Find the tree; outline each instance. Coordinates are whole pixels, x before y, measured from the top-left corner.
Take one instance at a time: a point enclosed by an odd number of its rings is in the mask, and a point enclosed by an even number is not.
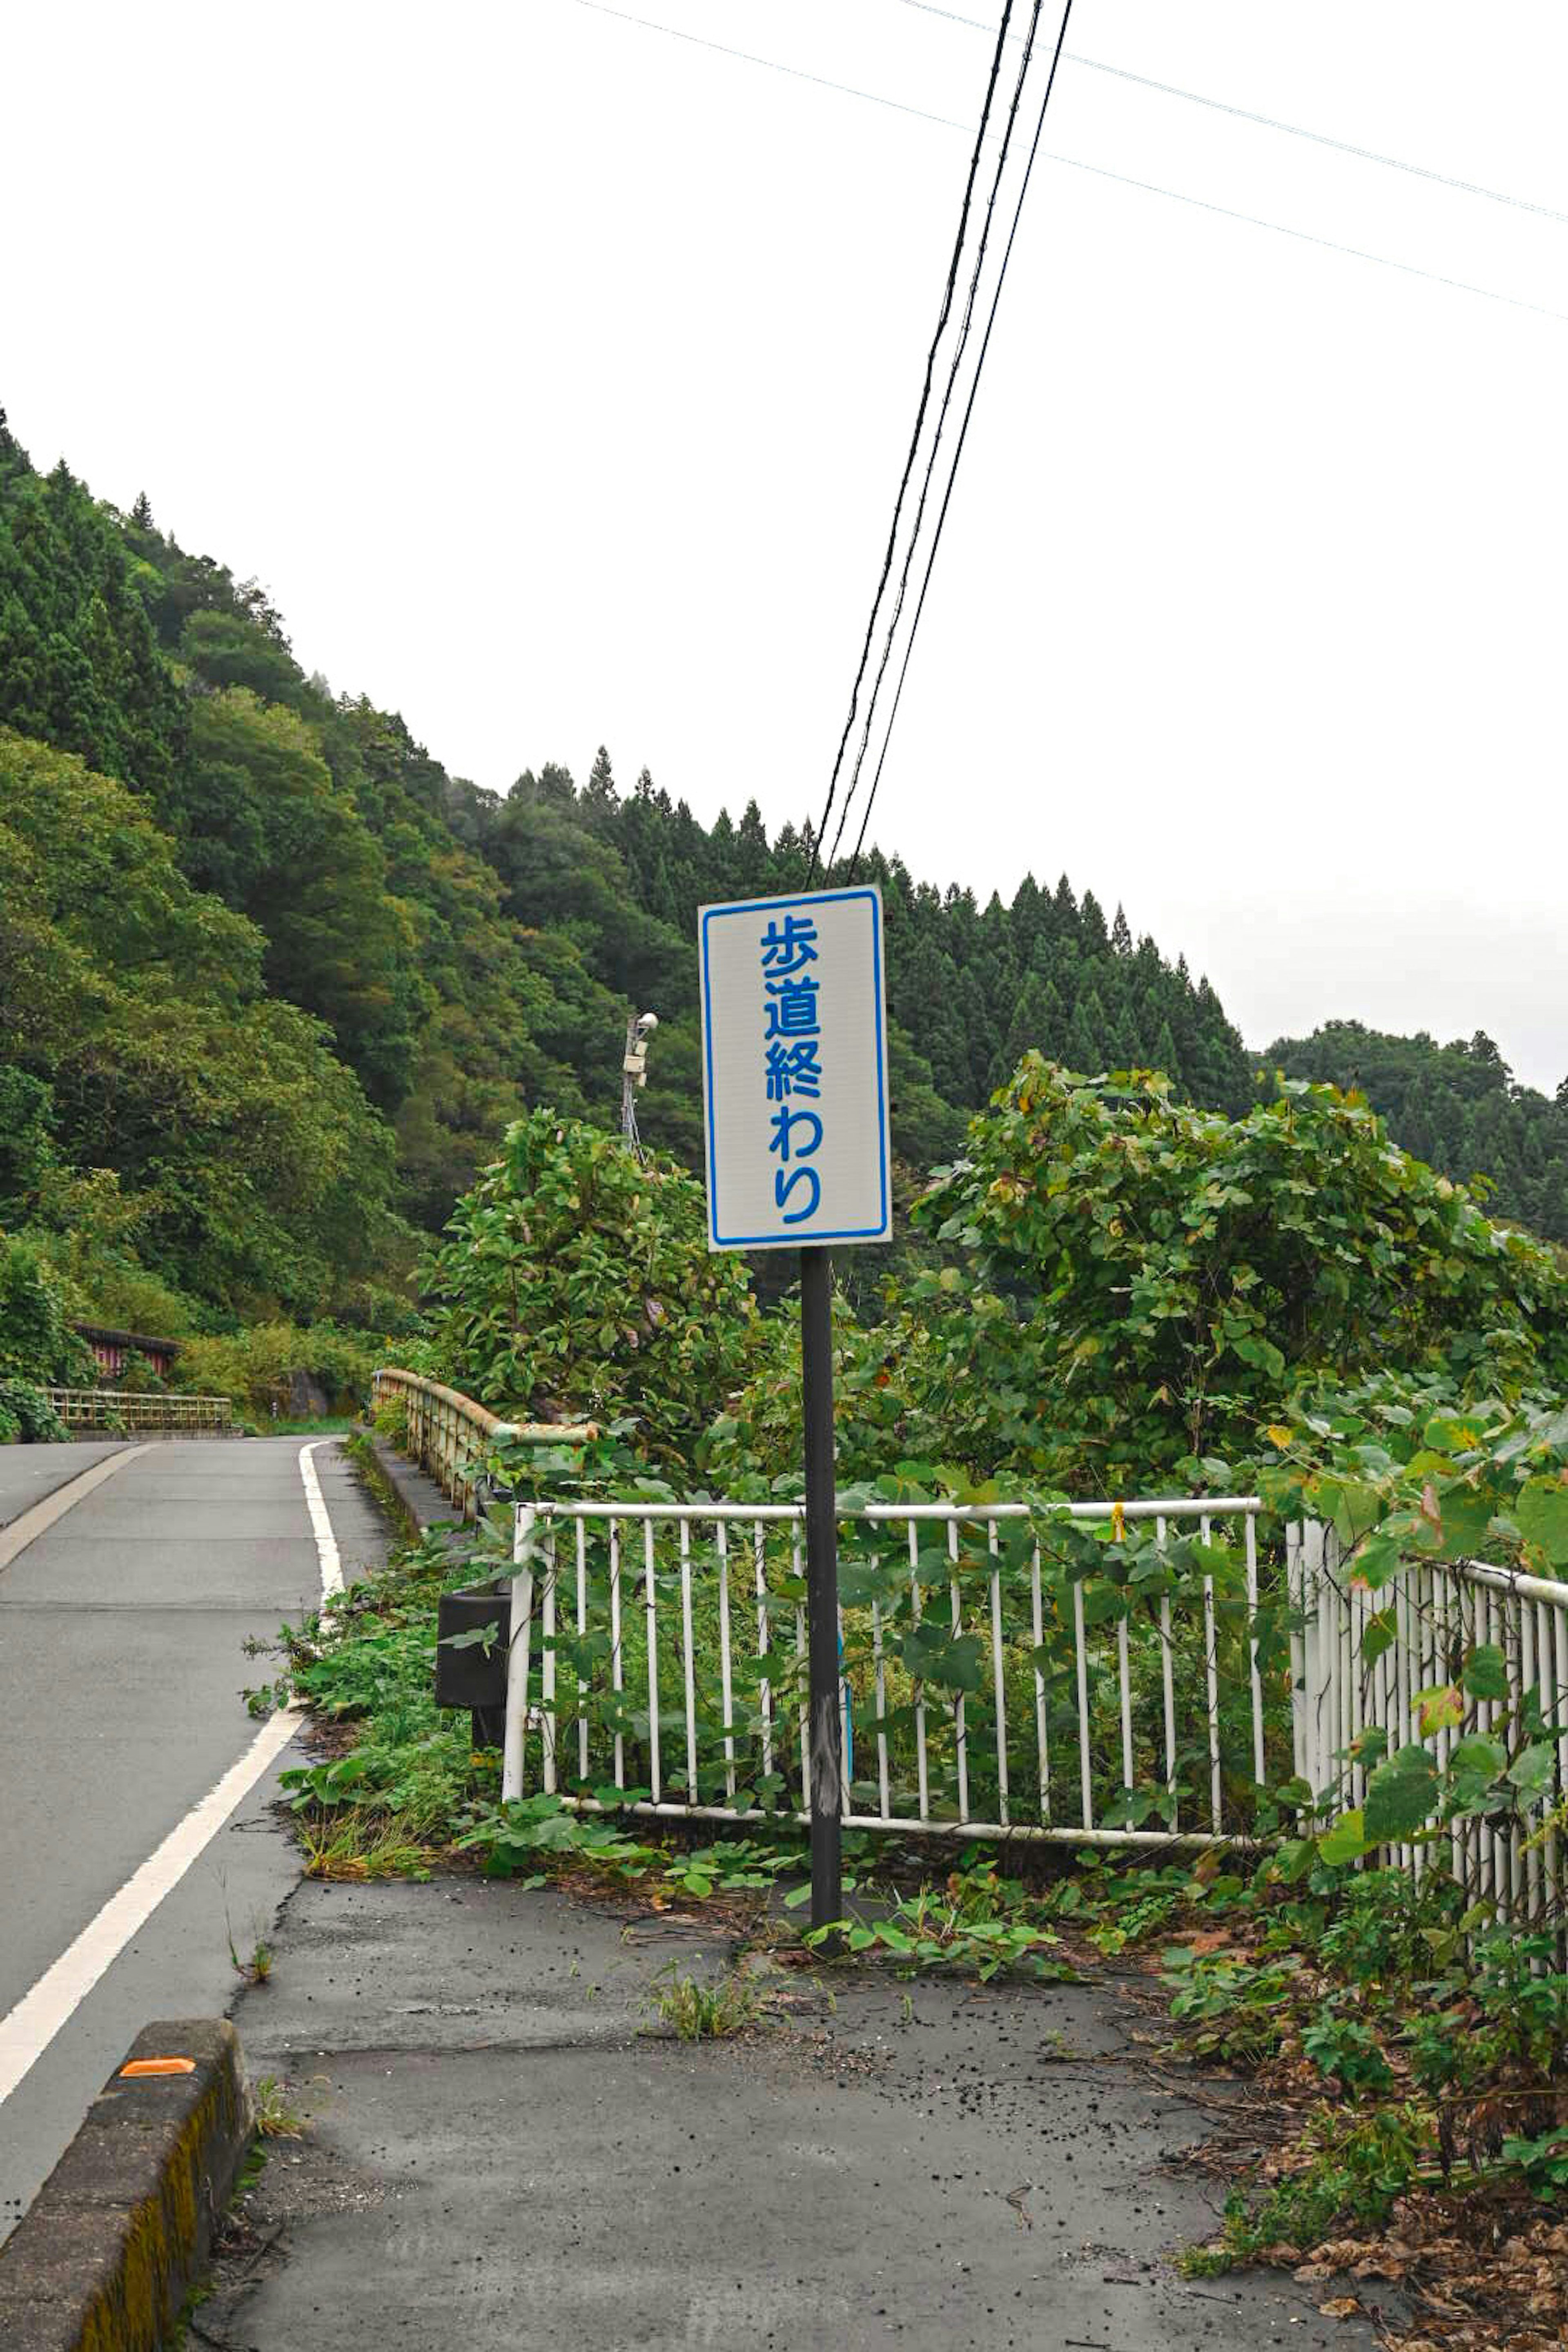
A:
[[[1330,1089],[1289,1081],[1279,1097],[1236,1121],[1177,1105],[1159,1084],[1130,1100],[1069,1080],[1031,1055],[996,1108],[972,1122],[965,1159],[932,1184],[917,1209],[917,1222],[968,1254],[959,1295],[1000,1292],[1016,1304],[965,1339],[962,1316],[942,1312],[940,1347],[924,1350],[935,1387],[1030,1400],[1012,1455],[1016,1465],[1111,1496],[1148,1488],[1161,1477],[1217,1476],[1253,1456],[1298,1382],[1354,1380],[1385,1368],[1436,1366],[1502,1390],[1534,1377],[1559,1384],[1568,1373],[1568,1281],[1549,1250],[1492,1226],[1466,1192],[1391,1146],[1382,1121]],[[994,1450],[971,1457],[990,1476],[1009,1452],[1001,1402],[992,1412]]]
[[[703,1189],[682,1168],[659,1158],[640,1161],[605,1131],[540,1108],[509,1129],[500,1158],[459,1204],[426,1273],[438,1349],[457,1383],[484,1402],[530,1417],[636,1419],[646,1455],[679,1469],[705,1428],[713,1404],[737,1384],[755,1318],[743,1267],[734,1257],[709,1251]]]

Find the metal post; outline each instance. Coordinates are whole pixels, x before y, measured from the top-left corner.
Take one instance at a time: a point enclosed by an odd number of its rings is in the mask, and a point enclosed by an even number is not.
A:
[[[840,1715],[830,1255],[825,1248],[807,1247],[801,1251],[801,1297],[808,1628],[809,1641],[810,1810],[813,1927],[821,1927],[842,1918]]]

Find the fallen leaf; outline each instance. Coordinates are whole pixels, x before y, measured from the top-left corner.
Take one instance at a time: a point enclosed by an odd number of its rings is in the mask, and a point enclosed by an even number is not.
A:
[[[1347,2318],[1356,2315],[1361,2309],[1359,2299],[1352,2295],[1343,2295],[1328,2300],[1319,2307],[1320,2315],[1337,2319]]]

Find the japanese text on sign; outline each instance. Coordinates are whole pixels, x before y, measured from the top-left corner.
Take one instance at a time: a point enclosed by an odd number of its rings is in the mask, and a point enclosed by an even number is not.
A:
[[[705,908],[700,915],[710,1244],[720,1248],[885,1239],[890,1218],[880,900],[874,887]]]

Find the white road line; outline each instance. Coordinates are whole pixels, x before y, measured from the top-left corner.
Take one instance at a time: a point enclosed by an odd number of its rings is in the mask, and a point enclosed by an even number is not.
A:
[[[147,1449],[144,1444],[126,1447],[100,1460],[38,1501],[0,1530],[0,1570],[5,1568],[70,1508]]]
[[[5,2017],[0,2021],[0,2104],[7,2098],[89,1993],[205,1848],[231,1812],[291,1738],[300,1719],[300,1709],[289,1708],[272,1717],[244,1755],[184,1819]]]
[[[332,1442],[318,1439],[302,1446],[300,1454],[300,1474],[319,1553],[323,1600],[342,1591],[342,1579],[341,1560],[312,1455],[319,1445]]]
[[[4,2103],[129,1943],[208,1845],[239,1803],[289,1743],[302,1720],[302,1709],[292,1706],[271,1717],[244,1754],[178,1824],[0,2022],[0,2104]],[[320,1558],[323,1597],[342,1590],[341,1560],[311,1456],[312,1445],[300,1450],[300,1473]]]

